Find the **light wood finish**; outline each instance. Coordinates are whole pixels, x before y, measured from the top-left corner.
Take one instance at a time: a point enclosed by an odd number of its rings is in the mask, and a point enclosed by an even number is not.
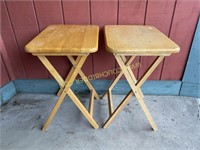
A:
[[[137,84],[135,84],[139,87],[143,86],[142,85],[151,74],[156,68],[164,58],[164,56],[160,56],[156,58],[156,59],[149,68],[146,72],[141,78]]]
[[[91,90],[90,95],[89,109],[89,112],[91,116],[93,116],[94,106],[94,92],[95,91]]]
[[[103,96],[104,98],[109,91],[111,95],[112,89],[119,80],[123,74],[124,74],[131,88],[131,90],[117,107],[107,120],[103,126],[103,128],[107,128],[114,119],[124,107],[130,100],[133,95],[135,95],[150,124],[154,131],[158,130],[157,127],[146,106],[143,99],[144,96],[140,88],[147,79],[161,62],[165,56],[169,56],[173,53],[177,53],[180,49],[179,46],[154,27],[150,26],[134,25],[106,25],[105,28],[105,36],[106,50],[114,54],[114,56],[118,63],[121,69],[120,73],[112,83],[109,87],[107,91]],[[138,81],[132,71],[130,65],[133,60],[136,56],[157,56],[156,60],[152,63],[148,69],[144,74]],[[129,60],[126,59],[126,56],[131,56]],[[111,102],[113,101],[108,101]],[[111,105],[113,104],[108,104]]]
[[[136,79],[136,83],[135,80],[134,82],[137,87],[139,91],[140,96],[143,98],[144,96],[140,88],[145,81],[151,74],[156,68],[159,64],[158,62],[162,61],[163,57],[161,56],[159,57],[151,64],[149,68],[145,73],[142,78],[138,81]],[[132,90],[130,90],[130,91],[127,95],[127,99],[132,97],[134,94]],[[134,75],[130,69],[128,69],[129,73],[133,75],[134,77]],[[124,59],[123,57],[122,55],[122,59]],[[127,102],[129,101],[127,100],[126,100]],[[135,76],[133,79],[134,80]]]
[[[42,126],[42,131],[47,131],[47,129],[49,125],[53,119],[55,115],[63,101],[66,95],[65,91],[64,93],[63,91],[60,96],[52,110],[50,114],[43,127]]]
[[[117,77],[113,80],[109,87],[105,92],[102,97],[103,100],[107,95],[108,93],[108,90],[112,90],[118,81],[119,81],[123,74],[123,72],[120,72]]]
[[[111,90],[108,90],[108,101],[109,113],[110,117],[111,116],[113,112],[113,108],[112,95]]]
[[[123,74],[122,70],[117,77],[113,81],[109,87],[106,91],[104,95],[103,94],[102,98],[106,98],[105,97],[107,94],[108,93],[110,92],[110,95],[108,95],[108,99],[109,113],[110,117],[113,111],[113,107],[111,91],[119,80]],[[137,81],[133,73],[132,72],[131,67],[130,69],[130,64],[131,64],[135,57],[136,56],[132,56],[127,60],[125,56],[122,56],[122,58],[124,62],[126,65],[126,67],[129,71],[130,72],[135,84],[137,83]],[[129,92],[130,94],[129,93],[126,100],[124,100],[125,102],[129,101],[129,97],[130,99],[134,94],[131,92],[133,91]],[[141,89],[139,89],[139,93],[141,97],[144,97],[143,93],[142,93]]]
[[[112,82],[109,87],[104,94],[103,93],[102,99],[104,99],[108,92],[108,90],[112,90],[121,77],[122,77],[123,73],[121,70],[120,72],[117,76]],[[127,62],[126,65],[130,65],[134,59],[135,57],[136,56],[131,56]]]
[[[108,25],[104,27],[106,28],[105,29],[106,47],[109,52],[118,54],[122,54],[135,55],[133,54],[140,55],[169,55],[172,53],[178,53],[180,49],[178,45],[176,44],[166,36],[154,27],[153,26],[133,25]]]
[[[135,85],[137,82],[137,80],[134,74],[133,73],[131,68],[130,65],[126,65],[126,67],[131,77],[134,82]],[[125,56],[123,56],[121,57],[124,63],[126,63],[127,60]],[[142,92],[140,88],[139,90],[139,95],[140,93],[141,97],[145,97],[144,96]],[[134,56],[134,58],[135,58],[135,57]]]
[[[83,79],[83,80],[89,89],[94,92],[94,95],[97,100],[99,100],[99,96],[96,91],[91,84],[88,79],[85,75],[81,69],[79,72],[80,77]],[[67,56],[70,61],[74,67],[75,65],[76,67],[77,63],[72,56]],[[61,87],[57,95],[59,95],[61,92],[63,88]],[[69,73],[70,75],[71,73],[74,69],[74,68],[73,66]],[[65,81],[65,83],[67,83],[69,79],[68,80],[68,76]]]
[[[32,53],[36,55],[39,55],[40,53],[44,55],[49,55],[54,54],[58,55],[75,54],[80,54],[93,53],[97,51],[98,47],[98,41],[99,27],[94,25],[50,25],[31,41],[25,47],[26,52]]]
[[[96,122],[85,108],[76,96],[72,91],[73,90],[69,89],[68,94],[69,96],[75,104],[83,114],[93,127],[96,129],[99,127],[97,123]]]
[[[128,102],[133,94],[134,93],[137,99],[145,114],[154,131],[158,130],[157,129],[157,127],[146,106],[141,95],[139,91],[139,89],[136,85],[132,77],[131,78],[131,73],[129,71],[131,70],[127,69],[126,65],[123,60],[122,56],[115,55],[115,57],[127,80],[133,92],[129,92],[129,93],[116,109],[112,115],[108,119],[103,126],[103,128],[106,128],[123,108]]]
[[[55,115],[64,99],[67,94],[69,95],[69,96],[82,113],[95,129],[99,128],[97,124],[90,114],[81,103],[77,97],[75,95],[70,88],[77,75],[80,73],[81,68],[83,65],[87,57],[88,56],[82,55],[84,56],[79,56],[76,58],[76,62],[74,59],[74,64],[70,72],[67,77],[67,82],[64,81],[55,69],[50,63],[45,56],[38,56],[38,57],[47,69],[52,75],[56,80],[62,88],[63,88],[58,100],[57,101],[48,118],[42,129],[42,131],[46,131],[48,127]],[[94,93],[92,90],[93,97],[94,99]],[[92,110],[89,112],[93,111],[93,107]]]
[[[71,76],[75,69],[75,67],[72,67],[70,70],[70,71],[67,76],[65,80],[65,83],[67,83],[71,77]],[[59,92],[58,90],[57,96],[60,96],[64,88],[65,87],[60,87]],[[77,59],[74,65],[77,64],[78,59]]]
[[[69,82],[70,77],[71,78],[73,71],[74,73],[75,67],[73,67],[70,69],[70,71],[67,76],[65,80],[65,83]],[[60,95],[62,92],[64,88],[62,87],[60,87],[59,92],[58,90],[57,96],[61,96]],[[74,65],[72,66],[75,66],[77,63],[78,59],[77,59]]]
[[[46,68],[56,80],[60,86],[59,92],[57,94],[59,97],[49,116],[42,129],[42,131],[46,131],[48,127],[55,115],[63,101],[66,95],[68,95],[82,113],[95,129],[97,129],[98,125],[92,117],[93,113],[94,97],[99,100],[99,96],[81,69],[89,53],[97,52],[98,46],[99,27],[94,25],[50,25],[25,46],[25,50],[33,55],[37,56]],[[91,91],[91,98],[90,102],[89,113],[86,109],[75,95],[71,89],[73,82],[79,73],[81,77],[85,82],[88,87]],[[48,60],[45,56],[65,56],[69,59],[72,64],[72,67],[65,80],[65,82],[60,75]],[[72,57],[74,56],[78,57],[75,59]]]
[[[81,56],[90,54],[88,53],[79,53],[81,54],[75,53],[69,53],[69,55],[66,51],[66,53],[57,53],[59,54],[53,53],[32,53],[33,56],[68,56],[66,55],[71,56]]]
[[[68,75],[70,76],[70,78],[65,86],[65,87],[63,91],[66,92],[67,92],[69,88],[70,88],[74,81],[79,72],[87,57],[85,56],[78,56],[77,59],[77,65],[76,66],[72,66],[74,67],[74,72],[73,70],[72,74]]]
[[[51,64],[45,56],[38,56],[39,59],[47,69],[52,75],[56,80],[61,87],[64,87],[65,85],[65,83],[64,83],[62,78],[56,70]]]
[[[103,126],[103,128],[107,128],[114,119],[121,111],[124,107],[130,100],[130,98],[134,95],[132,91],[131,92],[130,91],[128,95],[126,95],[126,97],[124,99],[117,107],[111,115],[107,120]]]

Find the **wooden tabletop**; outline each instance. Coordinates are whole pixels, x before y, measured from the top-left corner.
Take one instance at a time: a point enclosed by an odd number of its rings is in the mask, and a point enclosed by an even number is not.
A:
[[[172,53],[176,53],[180,50],[179,46],[153,26],[133,25],[108,25],[106,26],[105,27],[105,37],[106,47],[107,51],[118,54],[128,54],[147,55],[169,55]]]
[[[96,52],[98,48],[98,44],[99,28],[98,26],[90,25],[50,25],[45,29],[30,42],[25,46],[25,50],[30,53],[38,55],[42,54],[49,55],[57,55],[76,54],[84,54]]]

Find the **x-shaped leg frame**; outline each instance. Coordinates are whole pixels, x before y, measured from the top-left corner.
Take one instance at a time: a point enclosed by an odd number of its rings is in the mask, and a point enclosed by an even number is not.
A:
[[[89,89],[90,90],[94,92],[94,97],[98,100],[99,100],[99,96],[91,84],[88,79],[85,75],[81,69],[80,68],[79,74],[80,76],[83,80]],[[78,65],[77,64],[77,60],[76,62],[72,56],[67,56],[68,60],[69,59],[73,66],[74,66]],[[71,75],[73,72],[75,68],[73,67],[72,68],[70,71],[68,76],[66,77],[65,82],[66,84],[68,82],[71,76]],[[61,96],[60,95],[63,90],[63,87],[60,87],[59,92],[58,90],[57,96]]]
[[[87,55],[78,55],[75,61],[72,56],[67,56],[70,61],[72,62],[73,66],[70,71],[65,81],[63,79],[56,70],[51,64],[45,56],[38,56],[38,57],[43,64],[52,75],[61,87],[58,96],[59,94],[59,97],[54,107],[47,120],[42,129],[42,131],[46,131],[48,127],[55,115],[60,106],[64,99],[67,94],[83,114],[93,127],[96,129],[98,128],[98,124],[95,121],[92,116],[93,114],[93,105],[94,97],[97,99],[99,99],[99,97],[95,90],[90,83],[87,78],[82,71],[81,68],[83,65],[87,57]],[[89,108],[89,113],[86,109],[82,104],[80,101],[70,88],[72,85],[75,79],[78,74],[79,74],[86,83],[86,84],[91,91],[91,98]]]
[[[110,116],[103,126],[103,128],[107,128],[114,119],[121,111],[124,107],[130,100],[133,95],[135,95],[147,118],[154,131],[158,130],[157,129],[157,127],[146,106],[143,99],[143,94],[140,88],[142,85],[155,69],[160,63],[163,60],[164,56],[160,56],[156,58],[156,59],[149,68],[139,81],[137,81],[130,67],[131,62],[134,60],[135,56],[131,56],[128,61],[124,55],[120,55],[114,54],[115,57],[121,69],[121,71],[120,73],[112,83],[109,87],[107,91],[103,96],[104,98],[108,93],[108,100],[109,112]],[[124,74],[131,88],[131,90],[122,101],[114,111],[113,110],[112,99],[111,95],[111,91],[112,89],[121,77]]]

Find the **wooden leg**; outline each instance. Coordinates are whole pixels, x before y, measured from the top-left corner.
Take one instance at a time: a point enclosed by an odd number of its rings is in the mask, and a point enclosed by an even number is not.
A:
[[[135,91],[134,92],[136,97],[139,103],[142,108],[142,109],[144,112],[151,126],[154,131],[157,131],[158,129],[151,115],[148,110],[147,106],[145,104],[143,99],[140,95],[139,92]]]
[[[108,119],[103,126],[103,128],[107,128],[110,124],[115,118],[122,110],[128,102],[129,102],[131,98],[134,94],[131,90],[124,99],[118,106],[113,113]],[[138,101],[142,108],[144,112],[147,117],[148,121],[149,121],[151,126],[152,126],[153,130],[156,131],[158,130],[156,125],[147,108],[142,98],[138,92],[135,93],[135,94]]]
[[[67,94],[68,89],[70,88],[74,81],[76,77],[79,73],[81,69],[81,68],[83,65],[87,57],[88,56],[78,56],[77,59],[77,65],[76,66],[72,66],[74,67],[74,70],[71,74],[67,75],[71,77],[69,79],[65,86],[64,90],[62,91],[65,91]]]
[[[73,66],[70,70],[70,71],[67,76],[65,80],[65,83],[69,83],[68,82],[71,77],[73,72],[74,72],[75,68],[74,66],[75,66],[74,64]],[[61,96],[60,95],[62,92],[64,88],[65,87],[60,87],[59,92],[58,90],[57,96]],[[77,57],[76,62],[76,64],[77,64],[80,58],[81,57]]]
[[[112,90],[121,77],[122,77],[123,73],[122,70],[115,79],[114,81],[113,79],[113,81],[109,87],[104,94],[103,93],[102,99],[104,99],[108,92],[108,90]],[[125,62],[128,67],[132,62],[134,60],[135,56],[131,56],[128,60],[128,61]]]
[[[126,67],[131,77],[134,82],[135,85],[137,82],[137,80],[134,74],[133,73],[133,72],[130,66],[128,65],[126,65]],[[139,90],[139,95],[140,93],[141,97],[145,97],[144,96],[142,92],[140,88]],[[122,56],[122,59],[124,63],[127,61],[125,56]]]
[[[118,106],[111,115],[108,119],[103,126],[103,128],[107,128],[117,115],[121,112],[125,105],[129,102],[131,97],[134,95],[132,91],[130,91],[128,95],[127,93],[127,95],[124,99]]]
[[[93,116],[94,104],[94,91],[92,89],[91,91],[90,95],[91,93],[90,97],[89,108],[89,112],[91,116]]]
[[[152,64],[141,78],[136,85],[137,87],[141,87],[142,85],[146,80],[152,73],[155,69],[160,63],[164,58],[164,56],[160,56],[156,58],[156,59]]]
[[[42,131],[46,131],[49,125],[54,117],[56,113],[63,101],[66,95],[66,93],[64,92],[62,92],[54,107],[49,116],[47,120],[42,129]]]
[[[63,79],[62,78],[51,64],[45,56],[38,56],[38,57],[40,60],[49,71],[52,75],[57,81],[61,87],[64,87],[64,83],[65,84]],[[56,103],[46,122],[42,129],[42,131],[46,131],[48,127],[55,115],[57,111],[64,99],[66,95],[67,94],[63,92]]]
[[[91,84],[88,79],[85,75],[81,69],[79,72],[79,74],[89,89],[94,91],[94,95],[97,100],[101,99],[100,98],[96,91]],[[65,83],[67,83],[70,78],[73,71],[74,71],[75,67],[77,64],[78,63],[77,60],[73,60],[75,59],[71,56],[67,56],[70,61],[74,67],[72,67],[69,73],[69,74],[65,80]],[[63,89],[61,86],[57,94],[59,96],[63,90]]]
[[[145,73],[141,79],[140,78],[140,82],[138,82],[135,78],[135,81],[134,81],[137,86],[138,90],[139,88],[139,93],[142,98],[144,97],[142,92],[140,88],[141,87],[143,83],[141,82],[144,82],[151,74],[156,67],[158,65],[159,65],[158,61],[161,62],[161,61],[163,58],[164,57],[160,57],[158,58],[154,61],[150,67]],[[132,94],[134,94],[132,90],[128,93],[130,94],[127,95]],[[130,72],[132,72],[130,69],[126,69]],[[133,81],[135,77],[133,73],[132,73],[133,77],[134,77],[133,79]],[[143,79],[142,78],[145,78],[145,80]],[[131,76],[131,73],[129,73],[130,74]],[[132,91],[132,92],[132,93],[130,92]]]
[[[93,127],[96,129],[99,127],[98,125],[89,113],[78,99],[75,94],[70,90],[72,89],[69,89],[68,92],[68,94],[71,99],[83,114]]]
[[[67,93],[72,100],[77,106],[94,128],[98,128],[98,126],[92,117],[84,107],[75,95],[71,90],[70,88],[73,82],[80,71],[82,66],[83,65],[85,61],[87,56],[79,56],[78,55],[76,63],[77,61],[76,67],[70,71],[70,73],[67,78],[67,81],[69,82],[66,83],[51,64],[45,56],[38,56],[38,57],[44,65],[49,71],[59,84],[62,88],[62,91],[60,96],[50,114],[47,120],[42,129],[42,131],[46,131],[48,127],[55,115],[60,106],[64,99]],[[94,92],[93,93],[94,95]]]
[[[115,57],[126,78],[128,82],[131,87],[132,91],[129,92],[125,98],[115,110],[113,114],[111,116],[105,123],[103,127],[103,128],[107,128],[108,126],[117,115],[123,108],[128,102],[133,95],[135,95],[146,116],[148,120],[154,131],[158,130],[157,129],[157,127],[146,106],[143,99],[143,94],[141,94],[140,87],[158,65],[162,60],[164,57],[162,56],[158,57],[155,61],[150,67],[144,75],[139,81],[138,83],[136,80],[134,74],[133,74],[131,69],[125,64],[125,59],[127,59],[123,56],[119,56],[115,55]]]
[[[110,117],[111,116],[113,112],[113,106],[112,99],[112,95],[111,90],[108,90],[108,101],[109,113]]]
[[[38,56],[39,59],[51,74],[55,79],[61,87],[64,87],[65,83],[63,79],[51,64],[45,56]]]
[[[74,71],[75,68],[73,66],[70,70],[69,74],[68,75],[65,80],[65,84],[66,84],[71,76],[71,75]],[[57,96],[60,96],[64,89],[64,87],[60,86],[60,88],[57,94]]]
[[[103,95],[102,98],[103,99],[107,96],[108,90],[112,90],[112,89],[122,76],[123,74],[123,72],[120,72],[116,78],[114,79],[109,87]]]
[[[128,82],[136,97],[144,112],[151,125],[155,132],[157,129],[156,125],[151,116],[141,96],[138,89],[139,89],[135,84],[128,70],[127,68],[126,70],[125,64],[124,64],[122,59],[121,56],[117,56],[117,54],[115,57],[118,63],[122,69],[123,72]],[[152,72],[155,67],[156,69],[156,67],[161,61],[163,57],[161,55],[155,62],[150,69],[151,70],[146,72],[149,74],[144,76],[146,77],[150,76],[150,75]],[[142,80],[143,83],[146,80]]]
[[[95,98],[98,100],[100,99],[99,96],[96,91],[91,84],[88,79],[85,75],[81,69],[79,72],[79,74],[89,89],[93,91],[94,93]],[[76,65],[77,64],[73,57],[72,56],[68,56],[68,58],[73,65]]]
[[[57,96],[60,96],[63,90],[63,87],[60,87],[58,93],[57,91]]]

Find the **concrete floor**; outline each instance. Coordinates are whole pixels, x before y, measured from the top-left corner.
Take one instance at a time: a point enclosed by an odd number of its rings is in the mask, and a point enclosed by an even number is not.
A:
[[[131,150],[135,149],[140,150],[144,149],[153,150],[171,150],[175,149],[186,150],[200,150],[200,120],[199,116],[200,106],[197,102],[197,99],[177,96],[145,96],[145,101],[159,129],[157,132],[152,131],[146,118],[135,98],[133,97],[130,103],[128,104],[107,129],[102,129],[101,127],[108,117],[108,112],[107,101],[103,100],[97,101],[95,103],[95,109],[94,118],[100,126],[98,130],[93,129],[81,113],[72,102],[69,98],[64,101],[56,116],[49,127],[48,131],[45,133],[40,130],[57,99],[56,95],[46,95],[42,94],[38,95],[30,94],[18,94],[7,104],[1,108],[1,116],[0,127],[1,131],[0,144],[0,149],[5,150],[13,150],[17,149],[24,150],[45,150],[66,149],[108,150],[114,150],[118,149],[122,150]],[[122,95],[114,95],[113,98],[115,106],[117,105],[124,96]],[[88,107],[88,98],[83,95],[79,95],[84,105]]]

